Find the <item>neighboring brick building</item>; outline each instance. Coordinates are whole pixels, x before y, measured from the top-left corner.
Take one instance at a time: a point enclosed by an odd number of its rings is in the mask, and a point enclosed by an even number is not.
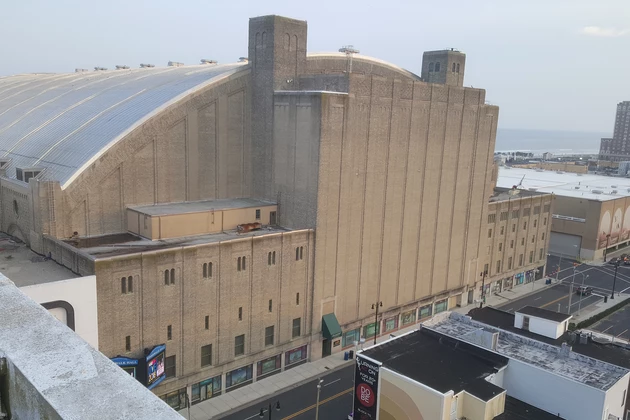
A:
[[[601,138],[599,159],[607,161],[621,161],[630,160],[630,101],[624,101],[617,104],[617,109],[614,130],[612,138]]]
[[[249,60],[234,64],[128,69],[57,75],[21,75],[0,79],[0,146],[7,151],[1,163],[1,229],[22,238],[35,250],[82,274],[97,274],[99,347],[108,356],[142,356],[144,350],[166,342],[167,379],[154,389],[176,407],[186,391],[197,401],[308,359],[316,359],[352,346],[356,339],[389,332],[428,315],[478,299],[487,238],[488,203],[496,178],[493,157],[499,108],[485,103],[485,90],[463,87],[465,54],[452,50],[425,53],[421,77],[394,65],[362,55],[352,55],[352,72],[346,54],[306,54],[307,22],[273,16],[250,19]],[[373,304],[382,301],[381,317],[375,326]],[[263,229],[247,232],[251,223],[260,223]]]

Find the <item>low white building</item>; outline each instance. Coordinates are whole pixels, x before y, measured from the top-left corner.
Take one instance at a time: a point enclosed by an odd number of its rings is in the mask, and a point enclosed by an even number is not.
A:
[[[504,371],[501,387],[507,391],[507,396],[521,401],[565,419],[576,420],[619,420],[624,419],[626,397],[630,376],[630,370],[570,351],[572,347],[565,343],[560,347],[474,321],[470,317],[456,313],[444,312],[423,323],[423,327],[486,349],[510,359]],[[531,310],[520,311],[520,316],[515,318],[515,327],[523,329],[524,324],[529,321],[529,331],[535,328],[538,334],[555,339],[560,330],[563,334],[567,320],[557,321],[552,325],[546,317],[533,315]]]
[[[573,316],[531,306],[527,306],[515,312],[515,327],[521,329],[547,337],[556,339],[563,335],[567,330],[569,321]]]

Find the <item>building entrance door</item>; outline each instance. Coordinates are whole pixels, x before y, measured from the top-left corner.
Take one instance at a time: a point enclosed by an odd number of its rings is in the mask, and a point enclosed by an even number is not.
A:
[[[274,211],[270,212],[270,220],[269,224],[273,226],[276,225],[277,221],[276,220],[276,213],[277,212]]]
[[[332,344],[331,340],[327,339],[324,339],[322,345],[322,357],[326,357],[331,355],[331,344]]]
[[[468,304],[470,304],[474,303],[474,290],[469,290],[468,293]]]

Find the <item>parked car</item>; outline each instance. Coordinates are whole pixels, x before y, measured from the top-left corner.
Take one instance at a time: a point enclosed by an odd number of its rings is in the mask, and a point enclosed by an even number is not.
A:
[[[613,257],[615,258],[611,258],[609,261],[610,264],[618,264],[622,262],[622,260],[618,257]]]
[[[589,286],[581,286],[577,288],[576,292],[578,295],[587,296],[591,295],[593,291],[593,288]]]

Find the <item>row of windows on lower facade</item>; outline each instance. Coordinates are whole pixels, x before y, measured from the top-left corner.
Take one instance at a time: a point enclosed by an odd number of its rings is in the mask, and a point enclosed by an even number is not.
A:
[[[173,408],[177,410],[186,408],[189,400],[192,405],[220,395],[224,392],[229,392],[251,383],[256,380],[271,376],[284,370],[292,368],[306,362],[308,358],[308,345],[304,345],[299,347],[259,361],[255,363],[240,367],[229,372],[206,379],[192,385],[190,395],[187,394],[187,388],[182,388],[176,391],[160,396],[163,400]],[[175,356],[171,356],[173,364]],[[282,364],[284,354],[284,367]],[[256,374],[254,378],[254,365]],[[175,371],[170,372],[174,375]]]
[[[536,269],[526,271],[498,280],[485,283],[485,295],[492,293],[498,293],[502,291],[511,289],[516,286],[530,283],[533,281],[542,279],[544,272],[544,266],[541,266]],[[480,293],[484,293],[481,285],[479,287]]]
[[[342,335],[342,347],[345,348],[355,345],[355,342],[359,343],[361,338],[368,339],[381,334],[381,329],[383,329],[383,333],[390,333],[400,328],[409,326],[420,320],[428,318],[435,314],[443,312],[448,309],[448,299],[444,299],[434,303],[425,305],[418,308],[403,312],[402,313],[375,323],[371,323],[351,330],[345,331]]]

